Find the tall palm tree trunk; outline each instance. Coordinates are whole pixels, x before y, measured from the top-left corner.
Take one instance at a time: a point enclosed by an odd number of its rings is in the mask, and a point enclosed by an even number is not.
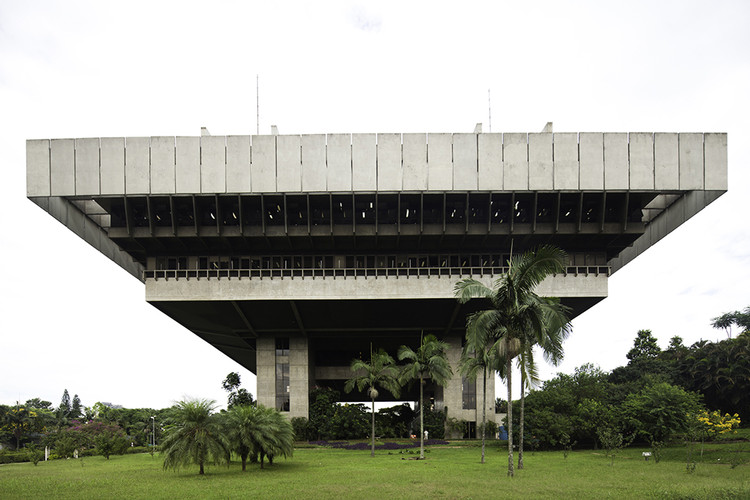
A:
[[[423,388],[423,380],[420,375],[419,385],[420,383],[420,459],[424,459],[424,422],[423,418],[424,414]]]
[[[486,365],[483,369],[483,398],[482,429],[482,442],[481,459],[481,463],[484,464],[485,462],[485,449],[486,427],[486,380],[487,370]]]
[[[374,454],[375,448],[375,415],[374,402],[374,398],[372,398],[372,422],[371,437],[372,441],[371,446],[371,457],[374,457],[375,453]]]
[[[507,431],[508,435],[508,476],[513,477],[514,473],[513,444],[512,413],[512,358],[508,355],[506,362],[506,375],[508,398],[508,402],[507,417],[508,427]]]
[[[520,426],[518,463],[518,470],[523,469],[523,454],[524,432],[524,409],[525,397],[524,376],[522,372],[521,376],[522,384],[522,388],[520,404]]]

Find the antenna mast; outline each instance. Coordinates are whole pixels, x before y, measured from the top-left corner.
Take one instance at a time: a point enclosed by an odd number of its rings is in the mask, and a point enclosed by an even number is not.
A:
[[[259,77],[257,73],[256,76],[256,135],[259,135]]]
[[[491,123],[491,91],[492,90],[488,89],[488,126],[490,134],[492,130]]]

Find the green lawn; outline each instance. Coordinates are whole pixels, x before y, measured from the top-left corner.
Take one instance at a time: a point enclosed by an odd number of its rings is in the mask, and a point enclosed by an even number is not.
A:
[[[146,455],[113,456],[108,462],[100,457],[42,462],[37,467],[29,463],[0,465],[0,498],[259,498],[375,498],[386,500],[405,498],[501,498],[505,497],[548,498],[707,498],[750,498],[750,464],[730,467],[731,450],[741,446],[746,462],[750,457],[750,445],[705,445],[704,462],[698,464],[694,473],[685,473],[684,446],[665,450],[665,458],[659,464],[641,459],[642,449],[626,449],[617,456],[613,467],[603,454],[591,451],[574,451],[565,459],[562,452],[526,453],[526,468],[511,479],[506,476],[507,454],[500,447],[489,448],[485,465],[479,464],[479,448],[471,446],[432,447],[425,461],[410,460],[415,455],[381,451],[372,459],[368,452],[312,448],[297,449],[293,458],[279,461],[272,467],[262,470],[254,464],[243,474],[237,462],[228,467],[210,467],[204,477],[198,476],[196,466],[177,473],[163,470],[160,458]]]

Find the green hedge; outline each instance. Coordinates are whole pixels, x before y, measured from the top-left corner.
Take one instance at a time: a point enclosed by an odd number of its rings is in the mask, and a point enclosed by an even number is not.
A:
[[[4,464],[26,462],[30,461],[28,453],[26,450],[15,451],[7,450],[0,450],[0,464]]]

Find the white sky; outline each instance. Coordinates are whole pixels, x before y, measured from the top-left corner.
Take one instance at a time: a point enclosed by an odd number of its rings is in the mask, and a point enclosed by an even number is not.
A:
[[[25,198],[25,139],[40,138],[175,135],[198,135],[204,125],[215,135],[256,133],[255,76],[260,75],[261,133],[278,124],[281,133],[375,132],[471,132],[478,121],[488,130],[488,88],[492,93],[492,132],[537,132],[550,120],[557,131],[727,132],[729,136],[729,192],[610,279],[610,297],[576,320],[563,365],[541,371],[546,378],[592,361],[607,371],[622,364],[638,329],[650,328],[665,348],[670,337],[680,334],[688,345],[700,339],[720,340],[725,334],[710,327],[711,317],[750,305],[750,225],[747,221],[750,102],[750,5],[745,1],[512,2],[108,2],[0,0],[0,204],[0,404],[40,397],[58,404],[65,387],[88,405],[104,400],[130,407],[164,407],[187,395],[226,401],[220,383],[229,371],[239,371],[245,386],[255,394],[255,377],[146,303],[143,285]]]

